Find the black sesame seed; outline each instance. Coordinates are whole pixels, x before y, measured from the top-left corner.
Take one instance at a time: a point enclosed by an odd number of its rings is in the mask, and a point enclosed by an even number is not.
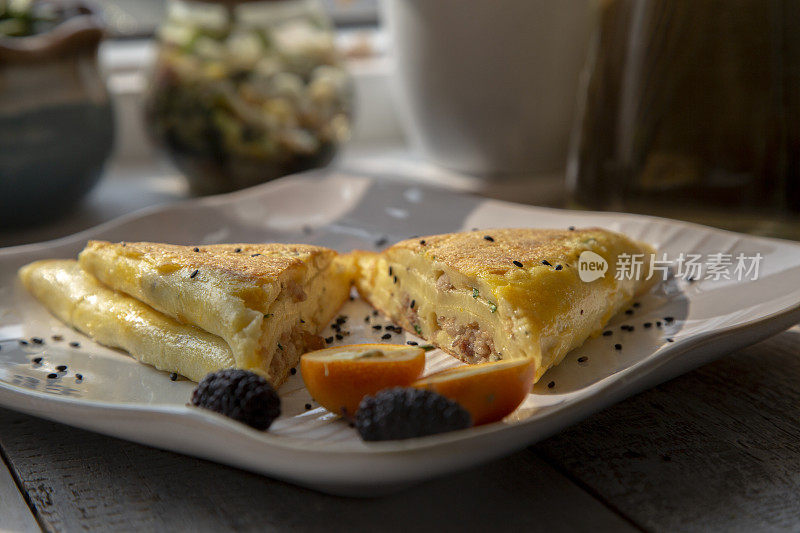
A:
[[[82,381],[83,377],[82,374],[78,373],[75,376],[76,381]]]
[[[407,341],[407,343],[405,344],[412,346],[416,346],[419,344],[415,341]]]
[[[424,240],[420,240],[419,243],[420,245],[424,246],[426,245],[426,241]]]
[[[300,323],[305,324],[305,320],[301,318],[299,321]]]
[[[67,370],[67,366],[65,365],[58,365],[57,367],[56,365],[56,370],[60,372],[63,372]]]
[[[334,339],[332,336],[325,338],[325,342],[328,344],[332,343]]]
[[[312,409],[312,405],[308,403],[305,404],[305,408],[306,410],[310,410]]]
[[[609,330],[607,330],[602,333],[603,336],[611,336],[613,333],[613,331]]]
[[[375,317],[379,316],[378,315],[378,311],[377,310],[373,310],[372,312],[372,316]]]
[[[364,318],[364,322],[367,323],[368,323],[370,318],[369,315],[366,315]]]
[[[662,327],[662,322],[660,321],[656,321],[656,325],[659,329],[660,328]]]
[[[577,359],[577,362],[582,363],[588,361],[588,357],[586,356],[582,356]]]
[[[78,348],[80,347],[80,343],[75,341],[69,343],[69,346],[74,348]]]
[[[560,264],[555,266],[555,270],[558,271],[562,270],[562,264],[561,266]]]
[[[638,302],[635,302],[632,304],[634,308],[638,308],[642,305]]]
[[[294,367],[293,366],[290,370],[290,374],[292,375],[296,375],[297,371],[298,370]]]
[[[650,322],[645,322],[643,325],[644,328],[650,328],[652,327],[652,323]]]
[[[674,339],[672,338],[667,338],[666,341],[672,343],[670,342],[674,342]]]
[[[482,238],[485,240],[489,242],[494,242],[494,238],[488,235],[486,235]]]
[[[674,321],[674,317],[670,316],[668,316],[663,318],[666,323],[670,323]]]
[[[584,314],[584,310],[582,309],[580,309],[580,315],[583,315]]]
[[[625,312],[626,315],[631,315],[635,312],[631,309],[627,309]]]
[[[620,344],[615,344],[614,347],[616,350],[620,350],[622,349],[622,345]]]
[[[199,271],[200,270],[196,270],[190,275],[190,279],[192,279],[196,277],[198,275]]]
[[[251,254],[250,258],[251,257],[257,257],[263,255],[259,253],[254,253],[256,254]]]
[[[373,329],[377,331],[377,330],[381,330],[382,328],[382,326],[380,325],[373,325],[372,328]]]
[[[242,249],[240,248],[236,248],[234,251],[234,253],[241,253],[242,251]]]
[[[553,388],[555,386],[555,382],[554,381],[550,381],[547,385],[548,388]]]
[[[380,247],[381,247],[387,244],[388,240],[386,237],[382,237],[375,241],[375,246]]]
[[[176,381],[178,378],[178,374],[176,373],[171,373],[169,377],[170,380],[172,381]]]
[[[24,340],[19,340],[19,344],[23,346],[27,346],[29,344],[28,341]]]
[[[552,266],[551,263],[550,263],[546,260],[542,260],[541,263],[546,266]]]
[[[570,231],[575,231],[575,226],[569,226],[568,229]]]
[[[393,275],[393,268],[394,267],[390,266],[388,268],[388,273],[390,277]]]
[[[522,268],[523,266],[523,264],[519,261],[515,260],[511,262],[517,267]]]
[[[44,340],[41,338],[37,337],[33,337],[31,340],[33,343],[39,345],[44,344]]]
[[[415,302],[416,304],[415,300],[412,299],[410,303],[410,308],[412,308],[412,310],[415,306]]]
[[[384,340],[387,340],[391,338],[391,333],[387,333],[383,335],[380,337]]]
[[[396,284],[398,281],[398,279],[396,275],[393,278],[393,282]]]
[[[339,340],[343,340],[343,336],[341,334],[337,333],[335,336],[336,339]]]
[[[196,247],[194,248],[193,249],[194,252],[198,252],[201,250],[197,247]]]
[[[35,364],[41,364],[41,363],[43,359],[42,357],[36,357],[32,359],[32,362]]]
[[[51,337],[53,341],[61,341],[63,340],[63,336],[61,335],[54,335]]]
[[[58,374],[54,373],[51,373],[47,375],[48,380],[49,379],[56,379],[58,378]]]

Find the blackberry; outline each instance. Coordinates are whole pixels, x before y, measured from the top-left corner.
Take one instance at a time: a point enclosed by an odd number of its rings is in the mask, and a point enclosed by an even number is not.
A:
[[[244,423],[258,430],[266,430],[281,413],[280,398],[270,383],[264,378],[252,372],[239,369],[224,369],[206,375],[194,390],[191,400],[191,404],[199,407],[206,408]]]
[[[470,414],[459,404],[430,390],[397,387],[380,391],[373,396],[366,396],[361,402],[355,418],[356,428],[364,441],[398,440],[424,436],[467,428],[473,424]]]

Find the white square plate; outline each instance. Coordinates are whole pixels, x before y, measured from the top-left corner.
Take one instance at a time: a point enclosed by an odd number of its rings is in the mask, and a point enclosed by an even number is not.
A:
[[[498,457],[535,442],[627,396],[703,364],[727,352],[768,337],[800,321],[800,244],[741,235],[680,222],[633,215],[553,210],[480,199],[426,187],[333,172],[317,172],[287,178],[238,193],[192,201],[138,213],[67,238],[0,250],[0,404],[9,408],[140,443],[202,457],[337,494],[375,495]],[[346,251],[356,248],[371,249],[412,236],[489,227],[565,227],[602,226],[650,243],[673,259],[681,253],[763,255],[758,280],[701,280],[691,283],[673,277],[642,299],[632,313],[615,318],[609,327],[613,334],[592,339],[544,376],[521,407],[503,422],[442,435],[396,442],[363,443],[349,426],[312,402],[298,373],[280,389],[284,412],[268,432],[259,432],[215,414],[185,405],[195,384],[185,380],[171,381],[167,374],[138,363],[121,352],[102,347],[60,323],[27,294],[16,279],[16,270],[33,259],[75,256],[89,238],[195,244],[226,242],[310,242]],[[340,342],[382,342],[371,326],[385,321],[356,299],[342,309],[350,335]],[[429,352],[428,371],[457,364],[454,359],[436,350]],[[55,380],[46,377],[62,364],[69,368]],[[389,342],[401,343],[416,337],[398,333]],[[621,330],[622,324],[635,326],[633,331]]]

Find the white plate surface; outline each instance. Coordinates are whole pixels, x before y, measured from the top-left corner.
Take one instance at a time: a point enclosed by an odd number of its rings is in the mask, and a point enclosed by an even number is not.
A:
[[[554,210],[479,199],[425,187],[334,172],[318,172],[288,178],[245,191],[142,212],[61,240],[0,250],[0,404],[27,413],[141,443],[206,458],[333,493],[352,495],[377,495],[501,456],[537,441],[625,397],[705,363],[721,355],[774,334],[800,321],[800,244],[746,236],[674,221],[632,215]],[[170,381],[168,375],[136,362],[123,353],[103,347],[57,321],[24,291],[14,275],[21,265],[40,258],[75,256],[89,238],[198,244],[225,242],[308,242],[346,251],[355,248],[376,249],[378,241],[392,242],[413,236],[476,228],[509,227],[566,227],[572,225],[605,227],[653,244],[672,259],[682,253],[762,254],[758,280],[668,280],[642,299],[632,315],[617,316],[609,327],[614,334],[590,340],[542,378],[522,406],[503,422],[443,435],[397,442],[363,443],[348,425],[311,402],[298,372],[280,390],[284,412],[267,433],[258,432],[213,413],[185,406],[195,385],[187,380]],[[349,318],[343,330],[351,332],[341,343],[382,342],[371,325],[387,323],[357,299],[340,311]],[[455,360],[435,349],[429,353],[428,371],[455,365]],[[57,379],[46,378],[61,363],[69,369]],[[385,342],[402,342],[416,338],[405,333]],[[654,324],[668,315],[676,320],[659,328]],[[634,325],[634,332],[620,330],[621,324]],[[41,355],[42,364],[31,362]]]

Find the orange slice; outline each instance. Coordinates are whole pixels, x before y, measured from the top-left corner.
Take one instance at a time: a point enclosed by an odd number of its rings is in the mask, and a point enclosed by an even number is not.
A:
[[[380,344],[358,344],[338,346],[307,353],[301,357],[300,366],[302,377],[310,394],[320,404],[334,413],[347,416],[353,416],[364,396],[373,394],[385,388],[399,386],[408,386],[422,375],[425,365],[425,351],[421,348],[402,345]]]
[[[472,416],[474,424],[478,425],[498,421],[514,411],[523,401],[531,389],[534,380],[535,362],[529,359],[518,359],[458,367],[432,374],[413,383],[411,387],[430,389],[462,405]]]

